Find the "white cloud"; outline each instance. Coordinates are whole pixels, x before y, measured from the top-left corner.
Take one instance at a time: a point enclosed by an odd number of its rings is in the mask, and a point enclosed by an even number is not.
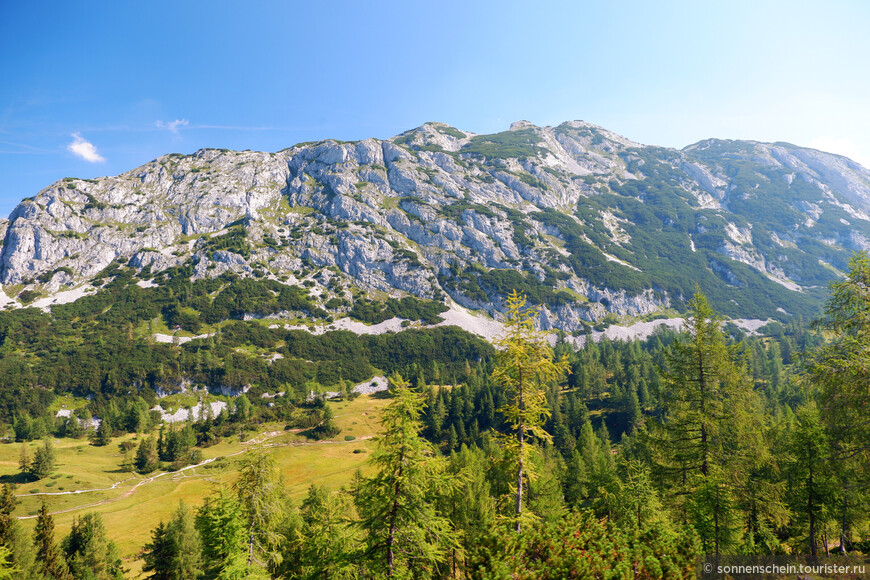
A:
[[[189,121],[186,119],[177,119],[170,122],[164,122],[159,120],[155,123],[157,127],[163,129],[167,129],[171,132],[177,134],[180,127],[185,127],[189,125]]]
[[[822,136],[811,141],[809,147],[827,152],[843,155],[859,163],[865,167],[870,168],[870,157],[864,149],[849,138]]]
[[[71,136],[73,137],[73,141],[67,146],[67,150],[84,160],[91,163],[99,163],[104,162],[107,160],[98,153],[97,149],[93,144],[86,140],[78,133],[73,133]]]

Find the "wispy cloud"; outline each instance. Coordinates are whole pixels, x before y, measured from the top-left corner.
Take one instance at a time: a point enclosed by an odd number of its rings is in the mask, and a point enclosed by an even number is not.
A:
[[[37,155],[56,154],[56,149],[49,149],[37,147],[28,144],[10,141],[0,140],[0,145],[12,147],[15,149],[9,150],[2,150],[0,153],[9,154],[33,154]]]
[[[67,147],[66,149],[78,157],[90,163],[99,163],[104,162],[107,160],[98,153],[97,149],[93,144],[86,140],[78,133],[72,133],[73,140]]]
[[[166,129],[175,134],[179,133],[179,128],[188,126],[190,122],[186,119],[177,119],[173,121],[166,122],[159,120],[156,122],[156,126],[161,129]]]

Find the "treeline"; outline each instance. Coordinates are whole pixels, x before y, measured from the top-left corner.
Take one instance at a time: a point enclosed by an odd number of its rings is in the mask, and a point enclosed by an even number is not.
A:
[[[254,395],[284,391],[291,400],[304,400],[310,392],[360,382],[372,377],[375,370],[406,372],[411,364],[422,364],[428,381],[443,371],[463,380],[464,360],[475,362],[493,355],[489,344],[456,328],[413,329],[403,333],[361,337],[337,330],[315,338],[305,332],[271,328],[259,322],[238,320],[245,314],[266,315],[285,310],[323,318],[329,313],[313,305],[303,289],[268,280],[240,279],[231,274],[191,282],[185,268],[155,276],[158,287],[142,288],[133,281],[132,270],[115,263],[98,276],[98,281],[110,280],[103,289],[69,304],[54,306],[50,314],[34,308],[0,312],[0,373],[5,387],[0,392],[0,423],[17,424],[16,438],[35,438],[57,430],[54,419],[46,413],[56,394],[68,393],[91,399],[86,416],[112,414],[110,406],[141,397],[150,407],[156,403],[156,392],[175,392],[183,382],[210,388],[252,388]],[[155,321],[196,333],[211,324],[209,336],[174,345],[153,341]],[[429,319],[442,310],[425,301],[405,299],[384,303],[399,315]],[[34,435],[21,435],[29,430],[32,424]],[[66,425],[74,434],[75,424]]]

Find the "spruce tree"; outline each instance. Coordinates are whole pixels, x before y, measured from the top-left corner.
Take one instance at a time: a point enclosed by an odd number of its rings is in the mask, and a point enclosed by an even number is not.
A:
[[[70,532],[63,540],[62,547],[73,578],[93,580],[123,580],[123,567],[115,544],[106,537],[106,530],[100,515],[92,512],[74,520]]]
[[[112,428],[108,417],[105,417],[100,423],[93,437],[93,445],[98,446],[106,446],[111,442],[112,432]]]
[[[55,455],[53,445],[50,438],[45,438],[41,447],[37,448],[30,468],[30,472],[34,478],[38,480],[48,476],[54,470],[55,464]]]
[[[787,473],[790,483],[790,497],[793,510],[798,516],[798,522],[803,524],[802,534],[807,538],[806,548],[812,556],[816,556],[818,551],[822,514],[826,507],[833,503],[836,488],[833,469],[830,469],[829,443],[816,406],[811,403],[797,411],[797,421],[791,433],[789,449],[791,461]]]
[[[194,520],[189,508],[181,503],[167,525],[162,522],[152,531],[152,541],[144,546],[143,557],[145,564],[143,571],[153,573],[148,577],[154,580],[183,580],[197,578],[202,572],[202,560],[199,534],[195,527]]]
[[[531,438],[552,443],[552,437],[544,430],[543,425],[550,413],[546,405],[546,390],[549,385],[560,380],[570,367],[567,360],[554,361],[552,350],[543,335],[534,329],[534,321],[540,310],[536,307],[526,307],[526,298],[514,290],[507,298],[506,336],[495,344],[499,349],[497,366],[492,373],[492,379],[506,391],[509,401],[500,409],[515,436],[505,440],[507,450],[516,463],[514,483],[515,503],[515,530],[520,532],[523,518],[523,490],[527,480],[535,476],[531,468]]]
[[[22,443],[21,448],[21,452],[19,458],[19,466],[20,472],[24,478],[25,482],[29,478],[30,474],[30,469],[31,461],[29,456],[27,447],[27,443]]]
[[[36,561],[38,569],[48,580],[69,580],[71,577],[65,562],[59,549],[55,542],[54,533],[54,522],[45,502],[43,502],[39,511],[34,531],[34,543],[36,550]]]
[[[151,541],[144,546],[142,557],[145,563],[143,567],[143,572],[152,573],[148,578],[152,580],[169,580],[171,577],[171,568],[173,556],[175,555],[176,549],[165,523],[161,521],[151,532]]]
[[[491,494],[491,487],[486,477],[489,459],[480,448],[462,446],[460,450],[450,455],[446,470],[457,484],[441,495],[438,500],[442,511],[451,521],[459,541],[451,548],[448,559],[448,564],[454,578],[462,577],[457,571],[470,572],[466,567],[468,556],[479,546],[484,544],[496,520],[495,503]]]
[[[143,474],[149,473],[153,471],[157,468],[159,462],[157,449],[153,436],[146,438],[142,438],[137,449],[134,461],[134,465],[139,472]]]

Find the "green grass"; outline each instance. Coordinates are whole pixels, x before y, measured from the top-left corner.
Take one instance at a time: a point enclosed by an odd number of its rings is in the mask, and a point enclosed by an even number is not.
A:
[[[22,496],[14,514],[19,517],[33,516],[38,510],[42,499],[46,499],[55,520],[58,540],[68,533],[74,518],[93,510],[102,515],[110,538],[115,541],[132,578],[141,572],[142,563],[138,555],[143,545],[150,540],[150,532],[159,522],[168,520],[180,501],[197,508],[216,485],[232,483],[236,478],[239,458],[260,440],[265,440],[278,463],[285,486],[285,493],[298,504],[312,483],[325,484],[333,488],[348,485],[357,469],[367,470],[367,459],[376,446],[372,437],[378,432],[380,412],[389,399],[361,396],[353,400],[329,403],[335,414],[335,423],[343,430],[332,440],[311,442],[293,432],[284,431],[284,424],[273,423],[261,425],[256,435],[248,435],[246,444],[233,437],[202,451],[204,459],[223,458],[205,466],[160,476],[147,483],[142,482],[162,472],[142,476],[120,468],[124,459],[117,445],[124,440],[140,441],[135,435],[114,438],[107,447],[94,447],[85,440],[65,439],[55,440],[57,470],[48,478],[18,486],[16,493]],[[0,444],[0,479],[13,480],[18,473],[18,463],[22,445],[26,445],[31,458],[41,442]],[[98,489],[87,493],[45,496],[34,495],[31,491],[55,492]],[[35,523],[35,518],[21,520],[29,534]],[[355,439],[346,442],[345,435],[352,427]]]

